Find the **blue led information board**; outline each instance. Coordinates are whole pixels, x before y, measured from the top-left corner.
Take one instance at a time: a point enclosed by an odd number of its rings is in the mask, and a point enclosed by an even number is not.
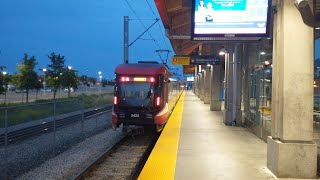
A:
[[[192,4],[191,31],[191,35],[193,40],[206,40],[206,38],[215,37],[225,37],[229,38],[242,37],[266,37],[269,35],[269,31],[271,12],[271,0],[193,0]]]

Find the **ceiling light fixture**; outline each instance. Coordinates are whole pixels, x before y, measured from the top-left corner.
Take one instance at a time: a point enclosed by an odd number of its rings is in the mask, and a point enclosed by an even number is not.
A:
[[[223,45],[222,48],[219,53],[219,55],[225,55],[226,51]]]

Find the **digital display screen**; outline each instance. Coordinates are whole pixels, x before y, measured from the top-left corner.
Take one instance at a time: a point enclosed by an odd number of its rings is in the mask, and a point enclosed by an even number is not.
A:
[[[228,38],[241,37],[264,37],[268,36],[269,30],[269,25],[271,6],[271,0],[193,0],[191,21],[192,27],[191,34],[193,40],[207,40],[211,38],[220,37]]]
[[[193,76],[191,77],[187,77],[187,81],[189,82],[193,82],[194,81],[194,77]]]

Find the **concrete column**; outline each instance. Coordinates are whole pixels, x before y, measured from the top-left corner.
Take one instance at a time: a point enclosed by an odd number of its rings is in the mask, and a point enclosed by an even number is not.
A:
[[[204,80],[204,72],[201,72],[200,75],[200,86],[199,93],[200,97],[199,97],[202,102],[204,98],[204,90],[203,86]]]
[[[221,90],[221,65],[212,65],[211,68],[211,81],[210,79],[211,93],[210,110],[213,111],[221,111],[221,100],[220,96]]]
[[[211,100],[210,86],[211,74],[209,69],[211,68],[207,66],[205,69],[204,74],[204,104],[210,104]]]
[[[196,79],[197,79],[196,93],[196,96],[199,97],[200,97],[199,89],[200,87],[200,75],[198,74]]]
[[[241,126],[242,124],[242,117],[241,104],[242,86],[242,78],[241,63],[243,51],[243,45],[241,44],[235,46],[235,57],[234,62],[233,79],[235,80],[233,84],[233,93],[235,96],[234,103],[235,103],[233,107],[234,111],[233,111],[235,119],[236,119],[236,124],[237,126]]]
[[[233,75],[232,77],[233,62],[234,48],[232,47],[226,47],[227,51],[227,52],[225,55],[225,85],[224,83],[225,94],[224,109],[225,107],[224,114],[224,123],[227,125],[232,125],[234,120],[232,114],[233,116],[232,109],[232,100],[233,96],[232,89]]]
[[[200,83],[201,84],[200,87],[200,100],[203,101],[204,101],[204,93],[205,89],[204,91],[204,85],[205,81],[204,78],[205,80],[204,75],[204,69],[201,65]]]
[[[194,79],[193,86],[192,90],[193,88],[193,92],[196,96],[197,94],[197,77],[198,73],[197,66],[195,66],[195,70]]]
[[[196,65],[198,66],[198,79],[197,83],[198,81],[197,85],[198,84],[197,88],[198,94],[197,92],[197,97],[200,98],[201,96],[201,66],[200,65]]]
[[[314,49],[313,44],[313,29],[305,25],[299,12],[292,1],[284,0],[286,1],[278,1],[277,8],[277,12],[274,19],[273,71],[272,80],[272,119],[271,136],[268,137],[267,143],[267,166],[278,178],[301,178],[303,179],[316,178],[317,168],[317,147],[313,141],[313,65],[314,61],[313,56]]]
[[[227,47],[227,52],[225,56],[225,102],[224,119],[224,123],[227,125],[241,125],[241,108],[240,110],[241,103],[240,105],[241,99],[241,66],[240,64],[241,60],[241,56],[242,46],[238,44],[234,45],[231,45]]]

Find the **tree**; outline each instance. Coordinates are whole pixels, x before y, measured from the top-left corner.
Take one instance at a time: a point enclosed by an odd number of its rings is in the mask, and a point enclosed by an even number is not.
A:
[[[62,89],[63,88],[67,88],[68,90],[68,97],[70,97],[71,88],[73,88],[75,91],[78,87],[77,72],[77,71],[71,69],[71,67],[65,67],[61,77],[62,82],[61,80]]]
[[[5,87],[5,76],[2,72],[5,67],[4,66],[0,66],[0,72],[1,70],[0,75],[0,96],[1,94],[5,94],[5,93],[7,89]]]
[[[65,69],[64,61],[65,62],[64,56],[62,56],[59,54],[56,55],[53,51],[48,57],[51,61],[51,64],[47,66],[46,81],[48,87],[51,87],[54,93],[54,100],[58,89],[62,87],[62,76]]]
[[[14,78],[16,78],[14,82],[16,83],[16,87],[22,90],[26,90],[26,102],[28,103],[29,94],[29,90],[34,89],[36,88],[39,82],[37,73],[34,70],[36,65],[37,65],[35,57],[33,56],[29,58],[27,54],[25,53],[23,58],[21,64],[18,64],[17,70],[18,72],[19,73],[15,75],[16,77]]]

